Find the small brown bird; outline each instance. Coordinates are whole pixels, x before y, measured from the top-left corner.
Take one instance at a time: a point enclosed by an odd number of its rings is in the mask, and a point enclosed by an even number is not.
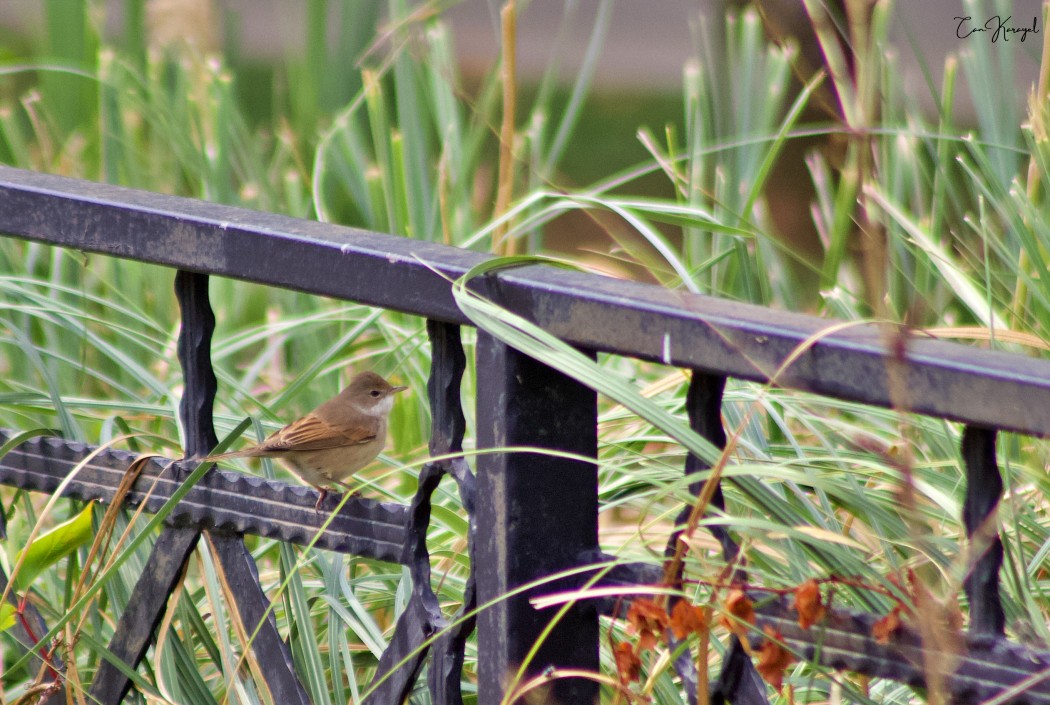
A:
[[[277,459],[321,493],[316,505],[318,509],[327,492],[325,484],[334,483],[350,489],[344,480],[373,461],[384,447],[389,416],[393,403],[393,395],[407,388],[403,386],[393,386],[374,371],[356,375],[344,390],[309,413],[274,433],[259,445],[243,450],[206,457],[206,461],[245,457],[264,457]]]

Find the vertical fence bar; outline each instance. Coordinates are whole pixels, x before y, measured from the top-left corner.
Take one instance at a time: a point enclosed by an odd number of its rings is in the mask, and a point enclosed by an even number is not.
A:
[[[516,682],[519,669],[532,654],[523,676],[526,680],[552,667],[598,670],[598,620],[594,609],[574,605],[546,635],[541,634],[555,616],[555,611],[537,611],[528,603],[531,596],[552,591],[554,586],[542,586],[507,597],[513,589],[576,565],[577,556],[597,549],[597,475],[595,463],[529,452],[505,452],[479,455],[477,498],[478,541],[476,546],[478,599],[483,608],[478,617],[479,671],[479,704],[495,705]],[[476,355],[477,375],[477,437],[479,450],[513,446],[527,446],[570,452],[593,459],[597,453],[596,393],[479,330]],[[556,679],[547,693],[530,693],[530,699],[552,703],[594,703],[598,694],[595,682],[582,679]]]
[[[429,451],[432,457],[461,451],[466,426],[460,392],[466,361],[462,346],[459,326],[428,320],[427,329],[431,347],[431,373],[428,379],[427,389],[432,418]]]
[[[970,543],[971,567],[963,585],[969,601],[970,622],[969,630],[972,635],[1003,636],[1005,619],[999,592],[999,573],[1003,558],[1003,546],[998,534],[996,515],[998,504],[1003,492],[1003,485],[997,463],[995,446],[997,433],[995,429],[967,426],[963,434],[961,448],[966,470],[967,486],[963,517]]]
[[[221,569],[224,582],[247,634],[255,634],[251,647],[261,667],[261,677],[277,703],[308,705],[309,699],[295,672],[290,650],[278,632],[273,614],[267,614],[270,602],[259,583],[257,569],[241,535],[217,535],[209,537],[209,543]],[[205,456],[217,443],[213,420],[213,408],[217,384],[211,360],[211,343],[215,322],[208,295],[208,276],[180,270],[176,276],[176,291],[179,299],[183,323],[178,343],[178,354],[185,380],[184,391],[180,404],[180,415],[185,435],[185,453],[188,458]],[[168,528],[166,532],[185,531]],[[192,540],[196,544],[199,533]]]
[[[411,596],[395,627],[394,634],[379,660],[372,692],[364,701],[366,705],[378,705],[406,702],[430,649],[426,643],[436,632],[448,626],[442,615],[439,602],[431,587],[431,571],[426,540],[426,534],[431,514],[431,497],[445,473],[438,463],[427,463],[420,474],[419,486],[412,503],[406,539],[404,564],[408,566],[412,581]]]
[[[721,420],[721,405],[726,378],[696,371],[692,374],[686,397],[686,407],[690,428],[720,449],[725,447],[726,437]],[[689,649],[682,649],[675,661],[675,669],[682,680],[688,703],[694,705],[698,702],[698,670]],[[688,504],[681,509],[675,520],[676,529],[671,533],[665,548],[665,559],[673,561],[686,524],[692,512],[693,504]],[[721,542],[727,563],[736,557],[737,548],[730,538],[727,530],[720,525],[710,529]],[[697,473],[711,466],[705,461],[691,453],[686,456],[684,471],[687,477],[692,478]],[[675,574],[671,576],[671,587],[681,589],[684,566],[679,563]],[[720,484],[710,502],[718,509],[724,509],[724,497]],[[690,494],[698,498],[705,483],[696,479],[691,479],[689,484]],[[678,643],[668,629],[667,636],[672,652],[676,649]],[[672,598],[668,606],[670,612],[682,598]]]
[[[182,324],[178,341],[178,357],[182,368],[184,380],[184,390],[180,403],[180,419],[183,425],[185,440],[185,458],[204,457],[217,443],[213,422],[213,406],[217,388],[217,382],[211,362],[211,342],[215,324],[215,318],[209,300],[207,275],[178,270],[175,280],[176,294],[180,305]]]
[[[180,404],[180,416],[185,438],[185,458],[205,456],[216,443],[212,413],[217,384],[211,364],[210,350],[215,321],[208,297],[208,276],[179,270],[175,278],[175,288],[182,316],[178,353],[184,376],[184,392]],[[198,528],[165,526],[154,545],[142,575],[136,583],[128,604],[121,616],[108,648],[117,659],[135,669],[144,656],[163,616],[168,598],[183,573],[184,567],[200,536]],[[219,537],[216,553],[240,616],[251,631],[269,604],[262,591],[241,538]],[[294,671],[290,657],[272,619],[264,622],[252,646],[264,667],[263,674],[267,687],[284,702],[309,703]],[[103,661],[89,692],[95,701],[111,705],[121,702],[130,688],[130,679],[110,661]],[[169,471],[184,475],[185,469],[179,464],[172,464]]]
[[[476,514],[475,510],[476,480],[465,459],[461,458],[452,461],[447,472],[455,479],[459,488],[460,497],[469,522],[467,550],[470,558],[470,574],[465,584],[462,606],[457,612],[450,627],[436,639],[433,645],[430,666],[428,672],[428,683],[434,705],[463,705],[461,684],[467,638],[474,631],[477,619],[474,611],[477,605],[476,586],[477,563],[476,556]]]
[[[426,541],[431,515],[433,492],[445,475],[452,475],[459,487],[462,500],[473,528],[473,477],[464,458],[444,458],[426,463],[420,474],[418,488],[411,506],[402,563],[409,568],[412,580],[412,593],[408,604],[399,618],[389,645],[380,658],[372,691],[365,700],[366,705],[404,701],[408,697],[429,652],[431,659],[428,681],[433,702],[443,705],[462,705],[461,682],[465,639],[473,629],[474,617],[465,618],[451,627],[442,614],[439,602],[431,587],[430,556]],[[432,351],[431,369],[427,387],[432,419],[429,449],[432,458],[462,451],[465,427],[460,391],[465,362],[458,326],[430,320],[426,323]],[[465,588],[464,603],[458,617],[471,612],[475,606],[473,580],[469,579]],[[467,537],[473,572],[473,529]],[[430,647],[425,643],[436,634]]]
[[[726,377],[693,370],[686,398],[686,409],[691,429],[720,449],[725,449],[727,440],[721,416]],[[762,680],[738,637],[734,634],[730,639],[729,649],[723,660],[722,670],[710,693],[711,702],[718,703],[728,700],[738,705],[764,705],[768,702]],[[709,530],[719,540],[726,564],[735,564],[730,578],[732,582],[746,582],[747,576],[740,560],[739,547],[724,525],[712,525]],[[676,664],[676,669],[689,687],[687,693],[690,703],[696,703],[696,677],[695,668],[686,651]],[[707,462],[690,453],[685,462],[686,476],[691,476],[710,467]],[[717,512],[725,509],[724,495],[720,483],[712,496],[711,505]],[[682,532],[678,529],[671,536],[665,551],[667,557],[673,556]],[[688,519],[693,507],[685,506],[676,519],[676,526],[682,526]],[[691,494],[698,497],[703,487],[703,481],[694,480],[690,482]],[[683,569],[681,564],[674,578],[676,587],[681,587]]]
[[[175,278],[175,291],[179,303],[182,320],[177,350],[184,377],[184,390],[180,405],[180,419],[184,432],[186,457],[203,456],[216,444],[212,410],[217,384],[210,358],[210,347],[215,321],[208,297],[208,276],[179,270]],[[200,529],[165,526],[154,545],[142,575],[136,583],[128,603],[117,624],[109,649],[118,660],[133,668],[142,660],[164,613],[168,597],[182,575],[184,565],[200,537]],[[113,705],[122,701],[130,688],[131,680],[111,662],[105,661],[100,665],[90,690],[91,697],[98,702]],[[178,474],[186,472],[177,464],[172,464],[169,471]]]
[[[428,679],[432,701],[437,705],[462,705],[461,682],[466,640],[475,627],[476,617],[471,614],[476,607],[476,480],[464,457],[445,462],[446,471],[457,482],[463,507],[468,519],[468,552],[470,563],[470,574],[465,583],[462,607],[455,616],[452,626],[437,638],[432,648]],[[428,382],[428,395],[431,406],[432,419],[429,453],[435,456],[462,452],[466,425],[460,390],[466,365],[459,326],[428,320],[427,327],[432,353],[431,372]]]
[[[721,419],[721,408],[726,378],[694,370],[686,398],[686,409],[691,429],[720,449],[724,449],[727,441]],[[739,548],[723,525],[715,525],[710,529],[722,546],[724,558],[728,564],[737,560]],[[710,467],[706,461],[690,453],[686,456],[685,473],[689,477]],[[682,533],[681,528],[672,533],[665,550],[665,556],[669,558],[673,556]],[[711,504],[716,510],[724,510],[725,506],[723,490],[719,484],[712,497]],[[693,506],[685,506],[676,518],[676,526],[683,527],[691,513]],[[689,486],[692,495],[699,496],[704,484],[701,480],[692,480]],[[675,583],[680,583],[683,569],[679,566],[678,574],[674,576]],[[747,579],[740,571],[734,571],[734,579]]]

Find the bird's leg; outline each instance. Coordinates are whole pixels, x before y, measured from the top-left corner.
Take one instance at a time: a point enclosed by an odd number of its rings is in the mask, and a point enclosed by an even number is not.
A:
[[[317,501],[315,505],[315,511],[320,511],[321,505],[326,496],[328,492],[327,488],[322,487],[314,485],[315,489],[318,489],[319,495]]]

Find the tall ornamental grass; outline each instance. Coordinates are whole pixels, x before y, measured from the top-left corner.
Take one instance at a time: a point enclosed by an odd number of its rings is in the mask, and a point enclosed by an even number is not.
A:
[[[1014,109],[1016,65],[1030,56],[970,40],[946,60],[941,84],[927,84],[936,112],[923,112],[901,86],[900,48],[888,45],[893,5],[878,1],[865,21],[837,25],[826,20],[822,3],[807,2],[827,68],[792,91],[793,45],[770,45],[753,9],[700,23],[697,56],[683,68],[680,120],[637,125],[637,134],[608,135],[608,141],[637,139],[650,156],[643,162],[579,187],[564,176],[577,135],[596,130],[585,109],[613,3],[600,2],[580,71],[568,76],[557,70],[557,50],[541,84],[524,91],[507,69],[515,51],[513,24],[504,17],[503,65],[469,81],[460,75],[442,3],[331,0],[307,4],[305,51],[272,67],[253,66],[230,30],[223,45],[148,42],[149,9],[143,0],[128,0],[120,37],[99,36],[101,6],[84,0],[45,2],[45,33],[3,55],[0,67],[0,160],[17,166],[340,223],[504,255],[541,253],[548,225],[574,211],[623,233],[616,253],[665,286],[787,309],[811,308],[786,272],[801,266],[820,284],[816,310],[831,319],[903,322],[937,336],[1036,356],[1048,349],[1050,220],[1043,205],[1049,164],[1047,84],[1036,85],[1026,108]],[[686,448],[712,462],[723,478],[728,508],[700,522],[727,525],[744,548],[752,588],[788,592],[812,579],[834,587],[834,605],[889,613],[910,577],[953,612],[968,565],[961,516],[963,481],[957,424],[730,380],[722,416],[732,444],[724,457],[686,427],[684,371],[613,356],[589,360],[508,312],[470,294],[460,281],[456,296],[477,326],[598,389],[603,547],[618,559],[657,562],[691,483],[711,475],[682,476]],[[176,409],[183,382],[175,355],[178,320],[169,270],[3,238],[0,250],[0,426],[52,430],[69,439],[178,456],[182,440]],[[221,438],[253,419],[249,437],[263,436],[334,394],[352,370],[374,369],[412,388],[394,407],[390,447],[359,481],[366,496],[408,501],[426,453],[428,348],[423,322],[407,315],[215,278],[210,285],[218,322],[212,353],[221,389],[215,420]],[[8,534],[0,560],[9,575],[29,537],[50,536],[64,548],[17,588],[59,631],[69,686],[80,703],[156,536],[144,517],[45,498],[9,488],[0,492]],[[249,537],[263,583],[311,698],[317,704],[359,702],[411,589],[407,573],[397,566]],[[270,703],[232,616],[207,542],[195,552],[147,661],[133,675],[145,702]],[[998,450],[1008,491],[998,516],[1006,547],[1003,592],[1012,635],[1032,643],[1047,643],[1046,557],[1048,545],[1046,447],[1037,440],[1001,433]],[[803,175],[816,189],[811,212],[825,252],[821,262],[803,261],[772,224],[764,190],[786,144],[825,135],[836,147],[810,153]],[[602,620],[603,700],[645,696],[663,704],[686,702],[665,645],[643,651],[624,620]],[[686,597],[705,611],[709,635],[688,637],[685,648],[705,667],[717,668],[728,638],[718,614],[732,610],[716,543],[698,532],[685,551]],[[459,609],[467,573],[465,516],[453,489],[439,488],[429,535],[435,587],[446,615]],[[908,702],[914,694],[904,686],[822,671],[801,660],[781,669],[787,689],[769,691],[774,699]],[[20,702],[44,682],[4,632],[0,702]],[[106,519],[120,567],[96,573],[88,547]],[[817,124],[803,121],[818,92],[833,96],[838,112]],[[955,95],[978,95],[976,125],[957,117]],[[613,645],[624,643],[640,659],[636,681],[615,658]],[[464,688],[472,699],[477,647],[469,641]],[[976,17],[1007,9],[973,0],[965,10]],[[266,462],[246,470],[290,479]],[[844,34],[854,51],[851,69],[838,38]],[[468,370],[463,399],[472,400],[475,379]],[[468,445],[475,436],[468,400]],[[654,174],[665,195],[652,196]]]

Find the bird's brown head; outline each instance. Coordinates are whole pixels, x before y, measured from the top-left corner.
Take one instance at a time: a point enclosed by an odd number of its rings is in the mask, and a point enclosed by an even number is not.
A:
[[[354,377],[340,395],[360,410],[367,413],[385,413],[392,407],[393,397],[396,393],[405,390],[406,386],[394,386],[377,373],[369,371],[358,374]]]

